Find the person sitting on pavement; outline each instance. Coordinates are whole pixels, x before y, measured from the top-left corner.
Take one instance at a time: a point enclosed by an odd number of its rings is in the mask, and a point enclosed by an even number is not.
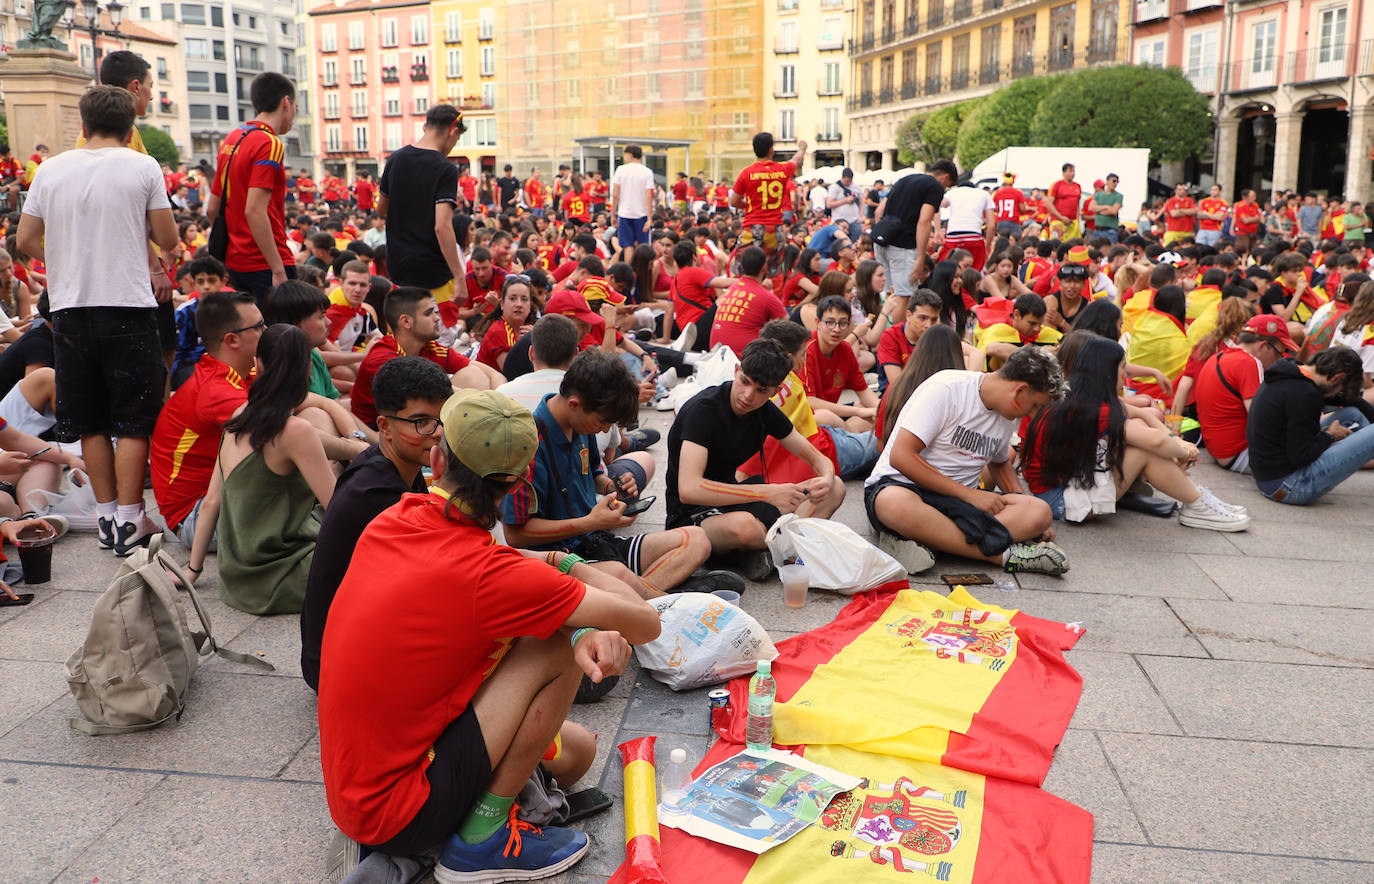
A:
[[[668,435],[668,463],[666,479],[667,527],[701,526],[707,532],[714,554],[744,551],[732,557],[735,570],[751,581],[764,579],[772,568],[764,552],[767,529],[785,512],[828,518],[841,504],[845,489],[831,461],[798,432],[784,413],[771,401],[793,368],[793,358],[775,341],[753,340],[746,346],[733,380],[699,392],[680,408]],[[766,483],[757,478],[740,482],[736,468],[761,451],[766,437],[776,438],[788,451],[810,464],[814,476],[803,482]]]
[[[1333,345],[1346,346],[1359,354],[1362,361],[1364,374],[1364,401],[1374,403],[1374,282],[1365,281],[1359,288],[1352,301],[1351,307],[1337,327],[1332,341]]]
[[[1318,352],[1306,372],[1290,359],[1278,359],[1265,370],[1264,382],[1254,396],[1247,431],[1250,465],[1258,489],[1272,500],[1296,506],[1310,505],[1361,469],[1374,465],[1374,432],[1368,416],[1374,409],[1360,397],[1363,375],[1360,356],[1348,347],[1336,346]],[[1334,398],[1340,407],[1323,416],[1324,404]]]
[[[892,431],[905,404],[924,381],[941,371],[948,369],[981,370],[983,359],[981,352],[976,350],[978,367],[974,369],[968,368],[962,348],[969,346],[960,339],[952,326],[936,323],[923,333],[901,373],[889,387],[881,402],[874,432],[879,452],[888,444]]]
[[[428,494],[407,495],[366,527],[330,610],[322,648],[318,706],[322,770],[331,816],[345,835],[388,856],[412,856],[439,850],[440,880],[476,880],[480,870],[491,880],[545,877],[567,869],[585,855],[590,843],[583,832],[549,826],[538,828],[519,820],[514,799],[560,733],[584,673],[595,683],[623,672],[631,647],[659,636],[658,612],[625,588],[605,590],[595,570],[573,578],[578,556],[552,553],[553,566],[491,541],[502,499],[525,475],[538,448],[537,433],[530,413],[499,392],[463,390],[455,393],[441,411],[442,436],[429,455],[435,484]],[[567,786],[584,773],[592,758],[584,752],[578,768],[557,776]],[[435,579],[460,572],[463,579]]]
[[[1184,526],[1226,532],[1242,531],[1250,525],[1245,509],[1226,504],[1188,478],[1187,468],[1197,460],[1197,447],[1163,430],[1126,415],[1118,391],[1125,355],[1118,343],[1088,335],[1075,354],[1067,396],[1030,418],[1022,436],[1021,467],[1029,491],[1050,505],[1055,518],[1081,521],[1093,514],[1115,511],[1114,504],[1142,476],[1155,488],[1183,503],[1178,522]]]
[[[1039,347],[1053,347],[1062,337],[1061,333],[1044,325],[1047,309],[1046,301],[1040,296],[1032,293],[1018,296],[1013,303],[1009,322],[995,323],[979,331],[978,345],[986,354],[988,372],[997,370],[1009,356],[1019,348],[1029,344]]]
[[[314,505],[328,509],[336,481],[320,437],[308,420],[295,415],[308,395],[308,375],[302,368],[308,361],[306,334],[297,327],[278,323],[263,332],[256,352],[257,375],[245,403],[225,425],[214,472],[202,503],[188,564],[193,580],[202,575],[212,536],[216,537],[220,597],[228,606],[255,614],[300,612],[319,527]]]
[[[1172,404],[1173,391],[1187,364],[1190,348],[1185,327],[1186,295],[1179,285],[1165,285],[1157,291],[1150,307],[1138,319],[1131,336],[1127,357],[1131,364],[1151,370],[1152,374],[1147,376],[1130,376],[1127,381],[1137,394],[1163,400],[1167,406]],[[1164,382],[1157,380],[1157,376],[1163,374]]]
[[[1238,348],[1220,350],[1199,369],[1195,383],[1197,412],[1204,446],[1221,467],[1239,473],[1250,474],[1247,434],[1248,416],[1264,372],[1279,359],[1297,352],[1297,346],[1289,336],[1286,322],[1270,314],[1260,314],[1251,318],[1237,338]]]
[[[711,328],[710,347],[725,343],[740,357],[748,344],[757,338],[759,330],[770,320],[787,317],[786,311],[777,295],[762,283],[768,271],[768,257],[764,250],[756,246],[748,246],[739,252],[740,275],[717,300],[715,317]]]
[[[1010,442],[1019,420],[1066,393],[1062,372],[1053,354],[1037,346],[1014,349],[995,373],[944,370],[925,381],[904,405],[865,488],[865,510],[880,539],[878,544],[912,572],[926,569],[934,562],[930,549],[999,564],[1010,572],[1037,572],[1060,576],[1070,568],[1065,553],[1053,542],[1052,511],[1047,503],[1024,492],[1012,466]],[[1002,493],[977,487],[985,467],[990,467]]]
[[[502,286],[499,303],[501,314],[490,326],[483,337],[475,360],[499,371],[503,369],[506,357],[519,339],[532,330],[529,320],[532,310],[530,282],[528,276],[521,274],[512,274],[507,276]]]
[[[428,490],[420,471],[429,464],[428,450],[436,444],[441,428],[439,412],[453,391],[448,378],[436,364],[418,357],[397,357],[381,366],[373,380],[374,400],[378,409],[378,442],[351,460],[336,482],[330,506],[321,521],[301,615],[301,664],[303,677],[312,690],[318,690],[321,645],[330,605],[351,561],[353,550],[364,529],[379,513],[398,502],[406,491],[423,493]]]
[[[938,322],[942,301],[936,293],[928,289],[917,289],[908,299],[905,321],[887,328],[882,334],[877,347],[877,362],[880,400],[888,388],[898,377],[910,357],[923,333]]]
[[[869,388],[853,349],[845,339],[849,335],[852,324],[852,314],[849,303],[842,298],[832,296],[821,300],[817,305],[818,326],[806,351],[802,377],[811,406],[817,413],[817,420],[826,425],[840,426],[854,434],[872,431],[879,399]],[[847,390],[857,395],[858,404],[841,404],[839,400]]]
[[[623,578],[645,599],[676,591],[744,590],[744,581],[728,571],[695,573],[711,554],[711,543],[702,527],[690,526],[621,538],[612,532],[631,528],[636,517],[625,515],[626,502],[637,499],[641,490],[634,470],[624,469],[613,475],[602,467],[595,434],[632,419],[637,411],[638,388],[621,362],[602,350],[588,350],[574,358],[560,382],[558,394],[545,396],[532,414],[541,436],[529,483],[512,491],[503,501],[502,514],[507,543],[522,548],[573,552],[592,560],[620,562],[630,570]]]

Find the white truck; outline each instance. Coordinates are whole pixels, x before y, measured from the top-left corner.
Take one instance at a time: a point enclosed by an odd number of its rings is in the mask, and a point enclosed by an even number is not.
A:
[[[1016,174],[1015,186],[1028,193],[1036,186],[1046,192],[1052,183],[1062,178],[1063,163],[1073,163],[1075,167],[1075,182],[1083,188],[1084,198],[1092,194],[1094,181],[1115,173],[1119,178],[1118,190],[1123,194],[1123,206],[1120,216],[1121,222],[1134,222],[1148,194],[1149,149],[1143,148],[1019,147],[1009,147],[989,157],[977,165],[971,174],[974,186],[994,190],[1000,186],[1003,173],[1009,171]]]

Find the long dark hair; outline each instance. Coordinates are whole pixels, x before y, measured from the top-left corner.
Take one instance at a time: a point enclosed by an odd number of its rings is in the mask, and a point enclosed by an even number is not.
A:
[[[1077,313],[1071,324],[1074,329],[1088,331],[1100,337],[1115,341],[1120,337],[1121,330],[1122,310],[1106,298],[1089,302]]]
[[[894,429],[902,408],[921,383],[937,372],[948,369],[961,369],[965,366],[960,339],[952,327],[945,325],[933,325],[922,334],[905,367],[888,389],[884,398],[883,426],[882,444],[886,445]]]
[[[792,273],[796,265],[800,251],[796,245],[789,243],[783,250],[782,266],[781,271],[780,278],[784,283]]]
[[[967,320],[967,311],[961,294],[953,292],[952,281],[960,270],[958,263],[952,260],[945,260],[937,263],[926,286],[934,291],[941,297],[942,303],[939,320],[941,324],[952,325],[960,339],[964,337]]]
[[[306,398],[309,385],[309,346],[305,334],[298,326],[276,323],[263,331],[256,354],[263,368],[250,387],[247,403],[242,411],[225,425],[224,432],[236,435],[247,433],[250,446],[258,451],[279,435],[294,412]]]
[[[630,262],[635,278],[635,293],[632,301],[643,304],[653,299],[653,265],[656,257],[652,246],[641,244],[635,247],[632,253]]]
[[[1084,341],[1079,349],[1069,381],[1069,393],[1063,400],[1051,404],[1032,417],[1022,449],[1022,468],[1026,469],[1026,456],[1035,451],[1043,460],[1038,466],[1044,485],[1058,487],[1073,481],[1082,486],[1092,486],[1097,463],[1100,415],[1103,405],[1107,408],[1107,465],[1116,473],[1120,472],[1125,449],[1124,436],[1125,416],[1117,390],[1118,370],[1125,357],[1124,351],[1116,341],[1095,337]]]
[[[877,269],[881,266],[878,261],[871,259],[866,259],[858,263],[854,274],[856,296],[866,314],[875,316],[882,310],[882,293],[875,291],[872,286],[872,278]]]

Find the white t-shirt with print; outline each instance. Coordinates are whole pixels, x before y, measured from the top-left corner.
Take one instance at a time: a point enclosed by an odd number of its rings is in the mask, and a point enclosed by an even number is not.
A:
[[[124,147],[68,150],[41,163],[33,181],[23,213],[44,221],[44,249],[51,311],[94,306],[153,308],[158,306],[152,292],[148,258],[148,210],[171,208],[159,164],[152,157]]]
[[[617,216],[628,219],[640,219],[647,218],[650,212],[650,206],[646,198],[646,192],[656,186],[653,172],[641,162],[634,162],[621,165],[614,171],[611,181],[612,190],[619,185],[619,201],[617,205]]]
[[[984,373],[950,369],[936,373],[920,385],[899,413],[893,432],[866,484],[871,486],[884,478],[892,478],[907,484],[915,484],[892,466],[890,458],[897,432],[908,431],[925,443],[920,456],[938,472],[968,487],[975,487],[983,468],[989,463],[1005,462],[1009,456],[1011,438],[1018,424],[986,406],[980,396],[980,386],[988,376]]]
[[[1338,323],[1337,328],[1329,346],[1345,346],[1355,351],[1361,358],[1364,374],[1374,374],[1374,344],[1364,344],[1365,332],[1365,327],[1359,328],[1352,332],[1346,333],[1341,332],[1342,325]]]
[[[990,196],[987,192],[973,187],[961,186],[949,189],[946,193],[945,204],[948,208],[946,228],[949,233],[982,233],[986,211],[995,210]]]

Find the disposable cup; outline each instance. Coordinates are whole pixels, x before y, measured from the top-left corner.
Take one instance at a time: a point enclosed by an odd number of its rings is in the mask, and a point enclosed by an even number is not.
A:
[[[52,548],[55,537],[51,531],[38,527],[29,527],[20,532],[18,536],[19,557],[24,573],[24,581],[28,584],[47,583],[51,578]]]
[[[1164,420],[1169,433],[1173,436],[1177,436],[1181,435],[1181,430],[1184,419],[1184,415],[1170,414],[1166,414]]]
[[[712,594],[728,604],[738,606],[741,597],[739,593],[731,590],[722,590],[713,591]]]
[[[804,607],[809,586],[810,574],[809,568],[803,564],[788,564],[778,569],[783,585],[785,603],[788,607],[797,608]]]

